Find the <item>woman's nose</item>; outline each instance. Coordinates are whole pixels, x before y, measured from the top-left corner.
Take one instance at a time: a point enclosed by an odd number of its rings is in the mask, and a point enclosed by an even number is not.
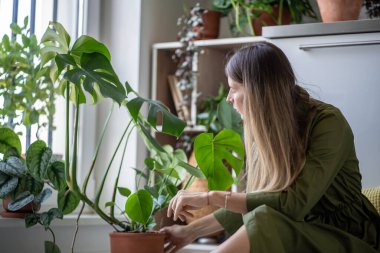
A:
[[[233,102],[232,98],[228,95],[226,99],[226,101],[227,103],[232,105],[233,103]]]

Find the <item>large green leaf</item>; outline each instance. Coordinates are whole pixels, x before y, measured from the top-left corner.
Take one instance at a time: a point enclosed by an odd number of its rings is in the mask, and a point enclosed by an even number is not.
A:
[[[231,130],[224,129],[213,138],[213,134],[209,133],[203,133],[197,136],[194,143],[194,150],[197,163],[208,180],[208,186],[210,190],[226,190],[232,185],[233,179],[227,168],[226,163],[234,169],[236,175],[239,175],[244,161],[244,146],[240,137],[237,133]]]
[[[19,179],[16,177],[11,177],[1,185],[0,186],[0,198],[3,198],[14,191],[16,189]]]
[[[96,86],[98,87],[100,92],[104,97],[108,97],[112,99],[120,105],[126,97],[126,92],[124,87],[119,80],[118,77],[114,71],[111,64],[107,58],[103,54],[97,53],[83,53],[80,58],[80,66],[72,69],[66,72],[64,76],[65,79],[79,86],[83,84],[83,88],[92,96],[94,101],[97,101]]]
[[[49,25],[41,39],[41,43],[51,42],[55,43],[56,47],[57,47],[64,51],[64,52],[68,52],[69,51],[70,41],[70,37],[69,35],[61,24],[57,22],[50,22]],[[58,44],[57,46],[56,44],[57,42]]]
[[[18,153],[21,154],[21,143],[19,138],[17,134],[12,130],[8,128],[2,127],[0,129],[0,152],[1,154],[5,154],[8,149],[12,148],[12,147],[17,149]]]
[[[61,191],[61,190],[65,189],[66,185],[65,176],[65,172],[64,170],[65,166],[64,162],[60,161],[55,161],[49,165],[47,172],[47,177],[52,184],[55,190]]]
[[[107,47],[102,43],[101,43],[93,38],[86,35],[82,35],[81,37],[76,40],[71,50],[71,54],[76,55],[74,56],[80,57],[81,54],[86,53],[99,53],[105,56],[108,60],[109,61],[111,61],[111,58],[110,53]]]
[[[144,190],[139,190],[139,191],[131,195],[130,196],[127,201],[125,205],[125,211],[129,218],[134,221],[143,224],[145,227],[151,215],[153,210],[153,201],[152,197],[148,191]]]
[[[24,163],[20,158],[13,156],[11,156],[5,161],[0,162],[0,171],[7,175],[12,176],[22,177],[25,173],[26,169]]]
[[[146,99],[140,97],[136,97],[127,103],[127,107],[133,119],[137,122],[140,110],[144,102],[148,103],[148,118],[147,120],[150,125],[157,130],[157,114],[160,113],[162,114],[162,132],[171,135],[178,137],[180,136],[186,126],[185,122],[181,120],[169,111],[169,110],[162,102],[154,100]]]
[[[47,178],[47,171],[49,164],[49,162],[52,156],[52,150],[48,147],[47,147],[45,142],[38,140],[31,144],[31,145],[27,151],[26,164],[27,162],[27,168],[31,175],[36,179],[41,181],[42,180]]]
[[[67,188],[65,188],[65,189],[59,192],[58,195],[58,207],[62,212],[64,214],[68,214],[74,211],[77,206],[79,205],[80,199],[76,194],[72,192]]]

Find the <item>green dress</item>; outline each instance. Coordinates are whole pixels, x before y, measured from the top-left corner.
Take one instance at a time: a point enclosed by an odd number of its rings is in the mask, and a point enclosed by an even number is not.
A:
[[[220,209],[213,214],[229,234],[234,234],[244,223],[250,239],[250,251],[256,253],[263,252],[272,253],[299,252],[305,253],[324,252],[328,253],[351,252],[380,252],[380,217],[374,207],[361,192],[361,177],[355,152],[353,135],[349,125],[339,110],[331,105],[314,100],[311,104],[302,106],[310,117],[309,123],[309,143],[305,165],[301,173],[293,184],[286,191],[276,192],[260,192],[247,194],[247,206],[248,212],[244,215]]]

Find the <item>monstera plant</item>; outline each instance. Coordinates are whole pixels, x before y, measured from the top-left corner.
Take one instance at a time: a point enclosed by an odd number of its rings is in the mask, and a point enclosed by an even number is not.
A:
[[[194,177],[203,177],[207,176],[213,180],[218,180],[227,173],[217,174],[214,178],[212,171],[217,169],[223,161],[227,161],[239,172],[243,161],[244,153],[239,135],[228,131],[222,133],[214,138],[210,136],[200,141],[202,147],[215,150],[208,158],[216,158],[214,163],[208,163],[200,170],[189,165],[183,152],[169,147],[162,147],[151,134],[159,129],[163,133],[179,137],[187,124],[174,116],[162,102],[141,97],[127,82],[121,83],[111,64],[111,56],[106,46],[91,37],[84,35],[72,43],[69,35],[60,23],[50,23],[42,39],[42,66],[51,62],[58,68],[54,78],[60,85],[60,89],[66,100],[66,140],[64,174],[66,185],[60,189],[58,196],[58,207],[65,214],[71,213],[81,202],[87,205],[105,221],[117,231],[111,234],[111,252],[122,252],[115,249],[118,240],[129,240],[124,237],[135,237],[137,232],[145,232],[151,229],[155,212],[166,205],[175,194],[178,186],[186,171]],[[120,139],[108,166],[104,168],[104,172],[94,197],[90,197],[87,193],[88,180],[93,172],[103,138],[107,128],[112,110],[103,127],[91,165],[82,184],[78,183],[77,174],[78,144],[78,123],[81,106],[87,101],[86,92],[95,105],[101,97],[110,99],[119,106],[126,107],[131,118]],[[142,170],[136,170],[137,176],[145,178],[147,182],[143,187],[134,192],[126,187],[119,187],[120,174],[130,135],[135,128],[153,155],[145,160],[147,173]],[[103,208],[100,204],[100,199],[114,159],[124,141],[124,146],[121,152],[121,160],[116,176],[113,180],[113,195]],[[150,247],[145,252],[163,252],[163,235],[159,233],[148,233],[149,236],[159,237],[158,250],[152,248],[155,243],[141,243],[136,246],[132,238],[132,243],[128,245],[128,251],[137,252],[146,244]],[[70,119],[71,102],[75,107],[73,138],[73,147],[69,146],[70,134]],[[115,202],[116,193],[128,198],[124,207],[119,207]],[[140,111],[145,103],[149,109],[146,117]],[[227,186],[230,182],[222,185],[212,184],[214,188]],[[122,218],[115,214],[115,207],[122,214]],[[158,127],[158,116],[162,125]],[[151,174],[155,174],[155,180],[151,179]],[[232,145],[224,146],[232,141]]]

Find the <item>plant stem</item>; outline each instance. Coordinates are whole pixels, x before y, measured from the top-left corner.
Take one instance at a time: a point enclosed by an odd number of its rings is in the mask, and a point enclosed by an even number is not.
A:
[[[79,221],[80,217],[82,214],[85,206],[85,202],[83,201],[82,200],[82,205],[79,213],[78,214],[76,221],[76,227],[72,242],[71,251],[73,253],[74,253],[74,247],[77,235],[79,228]]]
[[[69,144],[70,146],[69,139],[69,130],[70,126],[69,125],[70,119],[69,115],[70,109],[70,83],[68,80],[66,83],[66,131],[65,150],[65,178],[68,185],[69,185],[71,180],[70,175],[70,168],[69,149]]]
[[[89,180],[94,168],[101,145],[107,128],[114,108],[114,103],[112,103],[112,106],[110,111],[108,115],[105,123],[101,132],[101,136],[98,143],[97,144],[96,150],[94,154],[91,166],[89,171],[85,179],[82,189],[83,193],[86,194],[86,191]]]
[[[279,3],[279,12],[278,17],[277,24],[280,25],[282,24],[282,20],[283,8],[283,0],[280,0]]]
[[[119,148],[124,137],[128,129],[130,124],[129,123],[126,129],[125,129],[123,134],[116,148],[110,161],[106,171],[102,179],[102,181],[95,197],[95,201],[94,201],[97,208],[99,208],[99,202],[102,191],[104,187],[107,176],[111,167],[113,161]]]
[[[186,190],[191,184],[194,177],[192,174],[189,179],[183,189]]]
[[[77,156],[78,136],[78,129],[79,117],[80,109],[79,98],[79,94],[80,93],[76,92],[76,104],[77,106],[75,112],[75,117],[74,136],[74,140],[71,167],[71,177],[72,177],[70,190],[74,192],[80,192],[79,187],[77,183]]]
[[[118,171],[118,172],[114,185],[112,198],[112,202],[114,202],[115,203],[117,188],[121,171],[122,166],[125,155],[126,148],[129,141],[129,138],[131,134],[133,129],[134,129],[134,125],[130,130],[127,136],[127,138],[123,149],[122,156],[120,164]],[[114,205],[112,205],[110,209],[110,216],[114,218]],[[128,129],[133,120],[134,119],[131,119],[127,127],[127,129]]]
[[[251,8],[246,7],[245,10],[246,14],[247,22],[249,26],[250,31],[252,36],[255,36],[255,32],[252,25],[251,14],[250,15]]]

